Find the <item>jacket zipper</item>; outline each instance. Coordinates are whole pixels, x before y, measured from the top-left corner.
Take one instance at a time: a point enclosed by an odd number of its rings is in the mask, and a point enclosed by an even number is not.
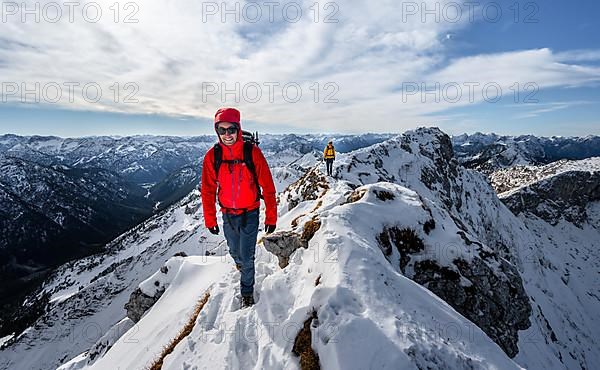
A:
[[[241,184],[243,166],[241,165],[237,167],[239,168],[238,174],[237,191],[236,195],[237,194],[240,194]]]

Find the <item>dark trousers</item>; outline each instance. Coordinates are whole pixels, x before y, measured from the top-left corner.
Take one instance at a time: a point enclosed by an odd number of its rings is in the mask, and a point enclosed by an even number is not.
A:
[[[333,165],[334,159],[332,158],[330,159],[325,159],[327,171],[327,174],[331,176],[332,174]]]
[[[240,215],[223,214],[224,232],[227,243],[229,248],[229,252],[236,264],[241,265],[240,291],[243,296],[253,296],[255,269],[254,263],[255,259],[255,252],[259,222],[259,208]]]

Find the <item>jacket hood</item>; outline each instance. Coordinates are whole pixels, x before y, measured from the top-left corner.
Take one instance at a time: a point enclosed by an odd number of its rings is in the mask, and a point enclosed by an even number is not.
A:
[[[232,146],[234,147],[243,141],[241,121],[241,114],[237,109],[233,108],[223,107],[225,108],[219,108],[215,114],[214,123],[214,128],[218,138],[219,142],[223,147],[227,147],[222,141],[219,135],[216,130],[217,126],[220,122],[227,122],[238,125],[238,130],[236,143]]]

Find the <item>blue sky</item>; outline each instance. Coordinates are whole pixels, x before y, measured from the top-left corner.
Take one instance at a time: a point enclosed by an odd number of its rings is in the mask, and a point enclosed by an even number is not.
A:
[[[460,39],[469,44],[462,52],[477,53],[492,53],[500,51],[507,51],[540,48],[550,48],[555,51],[563,51],[583,49],[598,49],[600,40],[600,25],[597,19],[600,6],[597,1],[590,0],[576,1],[559,1],[514,2],[519,4],[519,22],[514,22],[515,11],[511,7],[513,2],[501,2],[504,13],[502,18],[497,23],[485,22],[474,22],[472,26],[460,35]],[[490,17],[494,16],[491,8],[489,8]]]
[[[135,9],[122,9],[116,22],[110,1],[99,1],[103,16],[93,23],[75,11],[72,23],[65,14],[55,23],[48,21],[54,15],[41,13],[40,23],[31,18],[21,19],[20,9],[3,8],[0,38],[0,133],[71,136],[152,134],[167,135],[198,135],[212,132],[211,117],[219,106],[238,106],[246,128],[268,132],[399,132],[419,126],[438,126],[450,134],[475,131],[500,133],[575,136],[600,134],[600,26],[600,3],[595,1],[481,1],[479,6],[471,9],[462,2],[440,1],[412,2],[402,1],[317,3],[318,16],[313,2],[279,2],[270,20],[266,7],[257,23],[246,2],[228,1],[226,6],[235,13],[238,5],[239,21],[206,3],[183,0],[157,3],[139,3]],[[502,88],[501,98],[491,103],[481,88],[487,84]],[[23,104],[24,87],[39,92],[40,102],[34,102],[31,90],[25,97],[30,103]],[[462,89],[460,100],[452,97],[454,85]],[[421,89],[436,90],[440,101]],[[235,91],[239,85],[239,94],[220,95],[223,90]],[[474,83],[472,100],[467,85]],[[125,14],[137,23],[124,22]],[[452,11],[460,4],[460,17]],[[515,85],[521,90],[515,102]],[[303,14],[296,18],[299,3]]]

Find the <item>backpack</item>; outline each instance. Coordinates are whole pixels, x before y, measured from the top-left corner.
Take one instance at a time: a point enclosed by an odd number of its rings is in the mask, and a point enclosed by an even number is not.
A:
[[[258,132],[253,133],[242,130],[243,148],[243,162],[251,173],[257,190],[257,200],[263,198],[259,184],[255,166],[253,160],[252,153],[254,145],[259,146]],[[219,170],[223,162],[233,164],[242,162],[238,160],[222,160],[222,149],[218,142],[214,146],[214,168],[216,176],[218,177]]]
[[[334,158],[335,158],[335,149],[333,145],[330,148],[329,144],[325,149],[325,151],[324,156],[328,157],[330,156]]]

